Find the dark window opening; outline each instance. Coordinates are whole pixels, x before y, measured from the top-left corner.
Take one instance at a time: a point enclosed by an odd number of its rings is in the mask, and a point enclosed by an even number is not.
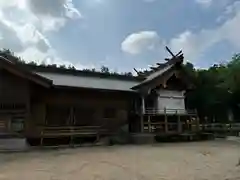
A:
[[[74,108],[74,125],[82,126],[93,125],[95,120],[95,115],[96,109],[92,107],[89,107],[79,106]]]

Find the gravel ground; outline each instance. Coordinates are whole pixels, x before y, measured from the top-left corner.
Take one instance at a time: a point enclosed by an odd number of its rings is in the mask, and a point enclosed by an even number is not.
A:
[[[164,144],[133,146],[89,147],[71,149],[51,150],[46,150],[22,153],[0,154],[0,180],[17,180],[21,179],[26,180],[104,180],[191,180],[240,180],[240,149],[240,141],[233,139],[228,140],[220,140],[204,142]]]

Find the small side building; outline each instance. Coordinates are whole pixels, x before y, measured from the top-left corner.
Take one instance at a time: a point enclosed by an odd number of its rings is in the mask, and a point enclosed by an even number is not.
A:
[[[141,97],[141,101],[139,111],[140,121],[137,122],[141,127],[140,131],[133,128],[136,133],[140,132],[145,133],[153,133],[159,135],[174,135],[181,134],[185,132],[193,131],[198,130],[198,121],[197,112],[194,110],[187,110],[185,104],[185,95],[186,91],[193,89],[193,85],[189,80],[188,75],[185,71],[182,64],[184,58],[182,53],[181,53],[169,59],[165,64],[158,64],[157,67],[154,67],[152,72],[146,76],[144,80],[137,85],[131,88],[138,92]],[[135,123],[132,127],[136,127]]]

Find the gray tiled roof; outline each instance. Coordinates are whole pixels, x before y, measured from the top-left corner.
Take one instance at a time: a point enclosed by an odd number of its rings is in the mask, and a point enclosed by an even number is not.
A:
[[[171,64],[167,66],[154,72],[148,76],[147,76],[145,80],[139,83],[135,86],[133,87],[134,89],[153,80],[154,79],[162,75],[174,66],[176,64]]]
[[[165,67],[161,69],[156,71],[156,72],[153,73],[148,76],[147,77],[143,82],[140,82],[142,83],[140,84],[145,83],[154,79],[155,79],[155,78],[160,76],[174,66],[174,64],[172,64],[170,65]]]
[[[53,73],[45,72],[37,72],[35,73],[53,81],[53,85],[57,86],[76,87],[88,88],[99,89],[111,90],[128,91],[133,91],[131,88],[139,83],[139,81],[134,81],[124,80],[105,78],[96,77],[78,76],[67,74]]]

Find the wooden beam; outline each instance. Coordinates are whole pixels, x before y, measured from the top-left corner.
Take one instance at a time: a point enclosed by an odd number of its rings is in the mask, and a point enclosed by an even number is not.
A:
[[[173,56],[171,57],[175,57],[175,56],[170,49],[166,46],[166,50]]]
[[[135,72],[139,75],[140,73],[134,68],[133,68]]]
[[[180,56],[178,55],[182,54],[182,50],[181,50],[174,56]]]
[[[150,69],[154,70],[158,70],[158,67],[150,67]]]

